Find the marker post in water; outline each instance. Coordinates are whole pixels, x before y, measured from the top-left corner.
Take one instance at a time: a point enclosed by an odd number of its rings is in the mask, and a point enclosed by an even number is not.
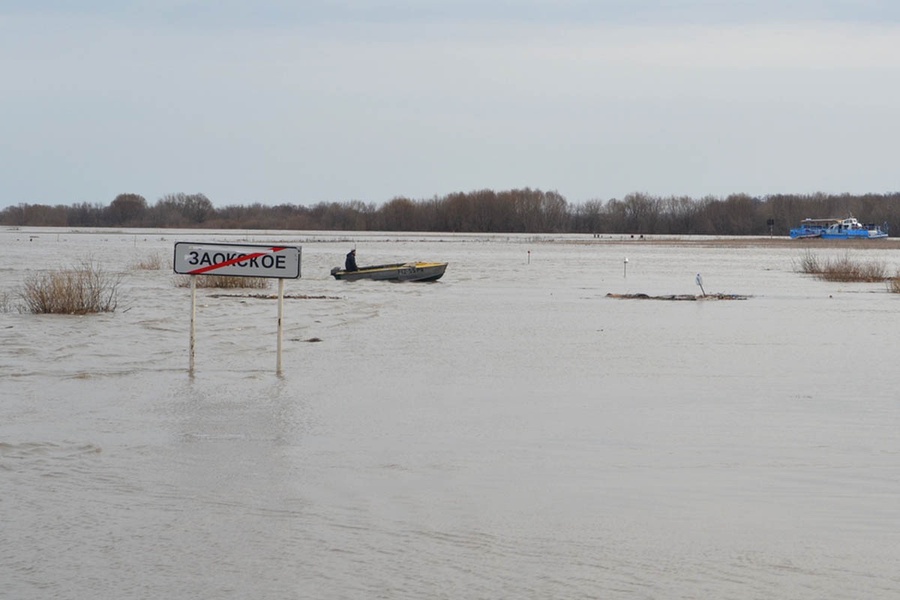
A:
[[[700,287],[702,295],[705,297],[705,292],[703,286],[703,281],[701,276],[702,275],[698,273],[695,278],[696,284]]]
[[[623,278],[627,278],[627,270],[628,258],[626,257],[624,258],[623,267]]]
[[[191,308],[189,358],[189,373],[194,373],[196,296],[196,276],[202,274],[243,277],[279,278],[278,293],[277,349],[276,374],[281,376],[282,364],[283,311],[284,279],[296,279],[300,277],[300,247],[250,245],[202,244],[177,241],[175,245],[174,268],[175,273],[191,275]]]

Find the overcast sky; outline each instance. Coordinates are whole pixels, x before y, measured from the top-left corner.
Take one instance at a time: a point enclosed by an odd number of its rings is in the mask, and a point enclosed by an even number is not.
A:
[[[204,193],[216,206],[360,200],[379,204],[399,196],[419,199],[481,189],[537,188],[557,191],[574,203],[644,192],[660,196],[900,191],[900,3],[895,0],[340,0],[81,0],[5,0],[0,5],[0,205],[109,203],[120,193],[141,193],[151,204],[168,193]]]

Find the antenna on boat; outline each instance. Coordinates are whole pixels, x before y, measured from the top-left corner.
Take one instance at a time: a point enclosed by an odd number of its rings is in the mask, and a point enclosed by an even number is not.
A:
[[[695,280],[697,285],[700,287],[703,296],[705,297],[705,292],[703,287],[703,283],[701,274],[697,273]]]

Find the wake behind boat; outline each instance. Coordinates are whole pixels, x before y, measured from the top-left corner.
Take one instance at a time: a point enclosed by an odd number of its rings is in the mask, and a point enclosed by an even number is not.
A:
[[[887,224],[880,226],[873,224],[862,224],[855,218],[851,216],[844,219],[805,219],[801,222],[799,227],[790,230],[790,238],[797,239],[820,238],[825,239],[880,239],[888,237]]]
[[[413,262],[367,266],[361,267],[356,270],[347,270],[336,267],[331,270],[331,274],[335,279],[353,281],[364,279],[391,281],[416,281],[420,282],[435,281],[442,277],[448,265],[446,262],[417,262]]]

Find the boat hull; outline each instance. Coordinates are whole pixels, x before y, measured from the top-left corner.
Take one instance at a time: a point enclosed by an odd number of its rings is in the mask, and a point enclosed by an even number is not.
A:
[[[859,231],[848,231],[832,233],[830,232],[824,232],[819,236],[823,239],[876,239],[887,238],[888,234],[878,230],[861,230]]]
[[[389,281],[410,281],[421,282],[436,281],[444,275],[448,263],[433,263],[412,262],[406,263],[370,266],[362,267],[355,271],[348,271],[337,268],[332,269],[331,274],[335,279],[349,281],[366,280]]]
[[[814,238],[829,239],[841,239],[854,240],[877,239],[887,238],[888,234],[880,230],[869,230],[847,231],[832,232],[824,231],[814,231],[792,230],[789,235],[793,239],[810,239]]]
[[[807,231],[798,229],[796,230],[791,230],[790,235],[791,239],[805,239],[818,238],[822,237],[822,232]]]

